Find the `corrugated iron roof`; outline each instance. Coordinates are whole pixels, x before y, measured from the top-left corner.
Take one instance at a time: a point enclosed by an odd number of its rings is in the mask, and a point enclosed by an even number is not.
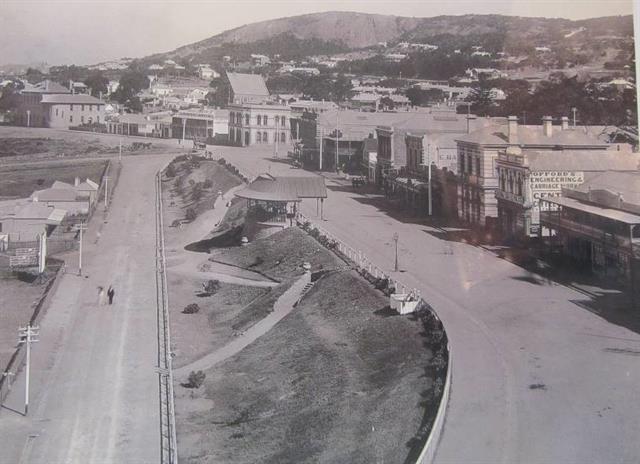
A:
[[[266,86],[266,84],[262,76],[258,74],[249,74],[228,72],[227,75],[234,94],[246,95],[269,96],[269,92]]]
[[[566,197],[552,197],[550,198],[544,198],[544,201],[565,207],[581,211],[610,219],[628,224],[640,224],[640,215],[630,213],[614,209],[602,207],[585,203],[575,199]]]
[[[617,171],[637,171],[640,166],[640,154],[631,152],[610,150],[552,150],[550,151],[535,151],[526,153],[530,170],[535,171],[606,171],[610,170]]]
[[[326,198],[327,194],[324,177],[319,176],[289,177],[274,177],[266,174],[257,177],[257,178],[244,189],[235,194],[241,198],[266,201],[278,201],[282,202],[299,201],[305,198]]]
[[[105,103],[97,98],[90,95],[80,94],[49,94],[42,97],[41,103],[46,104],[87,104],[104,105]]]

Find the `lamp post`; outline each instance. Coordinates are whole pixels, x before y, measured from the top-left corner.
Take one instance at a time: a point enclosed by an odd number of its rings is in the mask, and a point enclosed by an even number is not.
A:
[[[398,245],[399,235],[396,231],[393,236],[393,239],[395,243],[395,260],[394,271],[397,272],[398,272]]]

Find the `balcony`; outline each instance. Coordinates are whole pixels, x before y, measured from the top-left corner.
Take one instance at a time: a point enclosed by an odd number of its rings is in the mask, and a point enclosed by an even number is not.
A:
[[[531,206],[529,203],[525,202],[524,196],[513,194],[515,193],[508,192],[498,189],[497,189],[495,193],[497,199],[514,203],[519,205],[523,207],[523,208],[527,208]]]
[[[570,232],[574,234],[600,243],[606,246],[618,247],[627,249],[632,245],[636,255],[640,254],[640,239],[634,239],[632,244],[629,235],[624,235],[611,232],[596,227],[572,220],[561,215],[562,211],[540,211],[540,221],[541,225],[558,230],[562,230]]]

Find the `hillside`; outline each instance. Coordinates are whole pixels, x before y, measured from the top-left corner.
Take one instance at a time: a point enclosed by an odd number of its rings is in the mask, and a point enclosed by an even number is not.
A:
[[[441,16],[429,18],[418,18],[348,12],[324,12],[264,21],[238,27],[201,41],[181,47],[173,51],[148,57],[144,61],[156,61],[162,59],[216,58],[223,54],[236,53],[245,54],[250,50],[255,53],[282,53],[294,56],[316,53],[331,53],[374,46],[381,42],[396,43],[403,40],[429,43],[457,48],[480,44],[491,51],[513,46],[516,50],[525,46],[565,45],[572,48],[585,49],[598,40],[629,41],[633,35],[632,16],[607,17],[576,21],[558,18],[534,18],[488,15]]]

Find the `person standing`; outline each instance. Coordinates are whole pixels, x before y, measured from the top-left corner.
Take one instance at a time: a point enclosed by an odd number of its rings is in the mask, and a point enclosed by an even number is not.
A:
[[[105,305],[106,303],[106,296],[104,288],[101,286],[99,287],[98,288],[99,292],[98,293],[98,305],[101,306]]]
[[[108,297],[109,301],[109,305],[112,305],[115,294],[115,291],[111,285],[110,286],[107,292]]]

